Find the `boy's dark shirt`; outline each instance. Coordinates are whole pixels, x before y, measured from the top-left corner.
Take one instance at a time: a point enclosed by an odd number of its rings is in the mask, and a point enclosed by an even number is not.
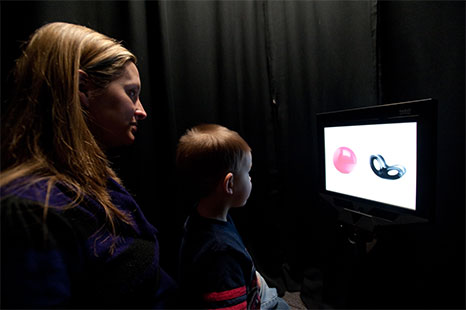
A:
[[[258,291],[256,271],[253,261],[244,244],[230,216],[227,216],[227,222],[201,217],[196,210],[186,221],[183,239],[180,250],[179,265],[179,280],[182,297],[186,307],[193,308],[201,308],[218,309],[222,308],[243,309],[260,309],[260,299]]]

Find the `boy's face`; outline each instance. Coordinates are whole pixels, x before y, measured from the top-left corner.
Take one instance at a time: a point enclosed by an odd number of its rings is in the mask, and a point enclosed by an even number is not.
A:
[[[244,157],[240,165],[238,172],[234,174],[234,207],[240,207],[245,205],[250,195],[252,188],[251,177],[250,179],[249,173],[251,169],[252,165],[252,156],[249,151]]]

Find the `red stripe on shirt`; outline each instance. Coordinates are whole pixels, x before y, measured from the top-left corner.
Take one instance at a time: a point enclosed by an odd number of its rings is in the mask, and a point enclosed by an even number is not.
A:
[[[247,302],[245,301],[241,303],[233,306],[222,308],[218,308],[214,310],[240,310],[247,309]]]
[[[212,302],[219,301],[223,301],[236,298],[242,296],[246,294],[246,286],[241,287],[230,290],[219,292],[215,292],[204,294],[203,298],[204,298],[205,301]]]

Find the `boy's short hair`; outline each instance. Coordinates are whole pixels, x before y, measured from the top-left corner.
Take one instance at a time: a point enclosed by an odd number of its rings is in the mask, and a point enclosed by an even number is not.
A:
[[[189,188],[195,191],[196,199],[204,197],[211,193],[215,188],[220,180],[229,172],[236,173],[243,158],[251,149],[244,139],[236,132],[220,125],[214,124],[202,124],[189,129],[180,139],[177,147],[176,156],[176,161],[177,169],[184,181],[189,182]]]

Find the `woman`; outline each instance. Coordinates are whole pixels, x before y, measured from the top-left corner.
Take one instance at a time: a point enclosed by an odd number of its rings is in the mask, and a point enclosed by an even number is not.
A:
[[[132,144],[135,138],[138,123],[147,116],[139,98],[141,87],[135,56],[113,39],[83,26],[66,23],[50,23],[38,29],[30,38],[16,64],[13,75],[16,88],[7,114],[2,115],[2,161],[0,178],[1,194],[1,274],[2,306],[8,308],[68,307],[95,308],[167,308],[175,290],[175,283],[159,266],[159,251],[155,228],[147,221],[136,203],[123,187],[108,162],[104,151],[109,148]]]

